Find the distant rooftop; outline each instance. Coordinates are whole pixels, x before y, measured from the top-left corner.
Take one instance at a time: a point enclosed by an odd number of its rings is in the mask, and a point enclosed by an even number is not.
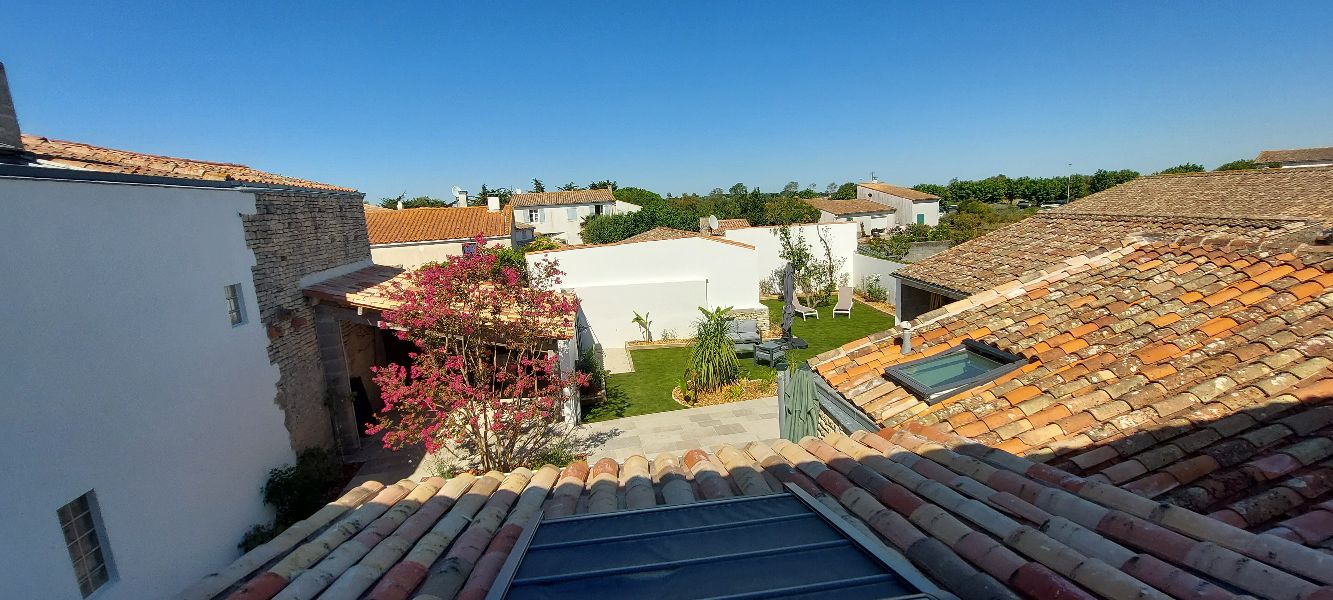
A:
[[[515,207],[542,206],[577,204],[604,203],[615,203],[615,198],[611,189],[597,189],[595,190],[582,190],[530,193],[514,194],[510,196],[510,204]]]
[[[916,201],[935,200],[939,200],[938,196],[908,188],[885,183],[872,181],[859,183],[859,186],[900,197]]]
[[[1256,157],[1255,162],[1260,164],[1271,163],[1333,162],[1333,147],[1322,147],[1318,148],[1289,149],[1281,150],[1264,150]]]
[[[491,212],[486,206],[448,208],[417,208],[398,210],[367,210],[366,219],[370,244],[385,244],[468,239],[480,234],[484,237],[499,237],[511,235],[514,211],[505,209]]]
[[[835,200],[827,198],[812,198],[803,201],[816,209],[836,215],[845,215],[891,213],[897,212],[894,207],[868,200],[851,199],[845,200]]]

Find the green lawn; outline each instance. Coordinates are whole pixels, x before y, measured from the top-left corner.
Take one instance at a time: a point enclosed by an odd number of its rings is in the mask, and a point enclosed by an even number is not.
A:
[[[688,360],[690,347],[630,351],[636,372],[611,375],[608,379],[609,399],[600,405],[591,407],[584,416],[584,421],[593,422],[684,408],[671,398],[671,390],[678,385]],[[810,348],[788,351],[789,363],[797,365],[816,355],[851,341],[893,327],[893,317],[856,302],[850,319],[844,317],[832,318],[832,305],[819,309],[820,318],[804,321],[797,316],[793,326],[794,335],[805,339]],[[757,379],[775,378],[775,372],[766,365],[756,365],[752,358],[741,358],[742,375]],[[782,308],[781,300],[766,300],[773,323],[780,323]]]

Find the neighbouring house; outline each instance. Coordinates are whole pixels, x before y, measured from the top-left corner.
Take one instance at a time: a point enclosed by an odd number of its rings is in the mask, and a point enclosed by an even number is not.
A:
[[[891,230],[898,226],[896,219],[896,208],[880,202],[859,199],[837,200],[826,198],[805,199],[805,202],[821,212],[819,222],[823,223],[838,222],[854,222],[859,224],[861,236],[877,235]]]
[[[910,344],[897,327],[813,358],[821,400],[820,435],[611,460],[383,484],[367,482],[280,537],[188,590],[185,600],[262,596],[343,598],[624,597],[724,597],[957,598],[964,600],[1075,598],[1246,598],[1314,600],[1333,596],[1333,336],[1333,254],[1329,247],[1192,239],[1134,239],[1116,248],[1070,259],[1038,279],[1017,279],[915,322]]]
[[[1333,581],[1333,394],[1333,245],[1190,234],[1159,234],[1132,237],[1114,247],[1093,249],[1046,266],[1043,272],[1010,280],[902,325],[810,359],[825,392],[826,428],[845,429],[892,427],[952,445],[956,440],[1035,461],[1028,474],[1093,499],[1115,486],[1130,493],[1118,510],[1165,525],[1162,536],[1141,534],[1163,545],[1159,555],[1199,574],[1213,572],[1195,551],[1166,551],[1164,546],[1181,535],[1200,537],[1250,558],[1229,555],[1227,573],[1253,559],[1306,564],[1297,578],[1262,576],[1241,587],[1254,596],[1297,598]],[[1101,531],[1128,531],[1101,519],[1106,513],[1095,509],[1081,525]]]
[[[755,246],[728,239],[667,228],[658,228],[620,242],[600,245],[577,246],[528,254],[529,265],[547,258],[557,260],[563,273],[561,288],[575,293],[580,299],[577,346],[582,349],[624,347],[627,342],[642,339],[641,331],[632,321],[635,312],[649,314],[655,340],[673,332],[678,337],[688,337],[699,315],[698,308],[734,307],[740,317],[760,319],[767,326],[767,309],[760,302],[758,271],[759,259]]]
[[[508,247],[519,247],[532,240],[532,225],[513,222],[514,211],[500,208],[496,199],[493,206],[480,206],[449,208],[420,208],[397,210],[366,210],[366,220],[372,258],[375,263],[412,269],[425,263],[443,261],[474,249],[476,236],[480,234],[488,245],[497,244]]]
[[[582,244],[580,231],[583,222],[587,217],[638,211],[637,205],[616,201],[611,189],[596,189],[552,192],[516,193],[509,197],[515,223],[532,225],[538,235],[553,237],[564,243],[576,245]]]
[[[1268,166],[1272,165],[1282,168],[1309,167],[1320,167],[1333,166],[1333,147],[1324,147],[1282,150],[1264,150],[1253,161],[1261,166]]]
[[[897,227],[913,224],[922,224],[932,226],[938,225],[940,215],[939,196],[885,183],[873,179],[869,182],[857,183],[856,200],[876,202],[896,209],[895,215]]]
[[[0,220],[1,270],[12,291],[0,308],[0,336],[7,344],[3,369],[12,424],[0,467],[10,485],[1,526],[0,597],[132,599],[165,597],[237,557],[236,545],[250,526],[272,520],[259,492],[271,469],[294,462],[294,451],[310,447],[338,447],[335,431],[351,407],[327,396],[312,312],[301,291],[306,282],[370,265],[362,195],[353,189],[273,174],[242,165],[156,155],[21,134],[0,67],[0,197],[5,199],[5,218]]]
[[[1266,169],[1182,174],[1141,177],[1031,217],[953,247],[894,272],[899,320],[910,320],[922,314],[1027,273],[1041,271],[1068,258],[1097,249],[1118,246],[1126,236],[1138,233],[1157,233],[1173,235],[1227,235],[1245,240],[1311,240],[1321,229],[1333,224],[1333,167],[1297,169]]]

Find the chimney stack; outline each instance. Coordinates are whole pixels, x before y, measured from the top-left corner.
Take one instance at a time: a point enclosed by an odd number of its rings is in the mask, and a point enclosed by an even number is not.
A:
[[[487,206],[489,211],[500,211],[500,198],[497,196],[487,196]]]
[[[910,322],[902,323],[902,337],[901,354],[906,355],[911,353],[912,349],[912,327]]]
[[[18,121],[9,88],[7,77],[3,63],[0,63],[0,153],[10,153],[21,152],[23,148]]]

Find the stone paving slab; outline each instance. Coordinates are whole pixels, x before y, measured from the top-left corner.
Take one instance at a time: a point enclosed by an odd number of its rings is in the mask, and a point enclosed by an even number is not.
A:
[[[663,452],[679,454],[694,448],[712,449],[723,444],[741,445],[754,441],[780,437],[777,419],[778,402],[776,396],[734,403],[665,412],[587,424],[580,427],[578,433],[584,436],[608,437],[605,442],[587,450],[589,463],[605,457],[621,461],[637,453],[650,459]]]

